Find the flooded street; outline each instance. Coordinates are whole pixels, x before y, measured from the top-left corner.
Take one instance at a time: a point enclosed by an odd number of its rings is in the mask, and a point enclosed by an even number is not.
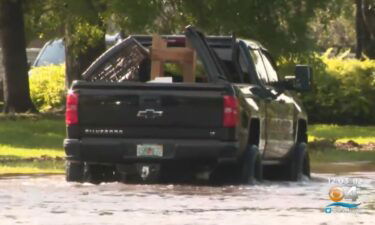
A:
[[[312,180],[298,183],[288,182],[265,181],[259,185],[251,186],[226,186],[216,187],[189,185],[131,185],[119,183],[110,183],[98,185],[69,183],[65,182],[64,176],[32,176],[0,177],[0,225],[13,224],[52,224],[56,225],[63,224],[164,224],[245,224],[315,224],[374,224],[375,216],[375,172],[357,172],[337,176],[361,179],[358,191],[360,206],[356,212],[337,212],[328,214],[323,211],[324,207],[332,202],[328,199],[328,190],[333,185],[328,183],[328,179],[335,176],[331,174],[313,174]]]

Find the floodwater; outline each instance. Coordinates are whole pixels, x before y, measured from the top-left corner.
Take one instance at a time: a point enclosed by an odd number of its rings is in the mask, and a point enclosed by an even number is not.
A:
[[[238,225],[261,224],[315,224],[375,224],[375,172],[355,172],[338,175],[323,173],[314,173],[311,180],[297,183],[293,182],[265,181],[260,184],[252,186],[228,186],[214,187],[198,185],[148,185],[113,183],[108,183],[99,185],[68,183],[64,181],[64,176],[17,176],[0,178],[0,224],[54,225],[67,224],[161,224],[166,225],[179,224],[234,224]],[[362,203],[356,211],[335,211],[329,214],[324,212],[324,207],[331,203],[328,199],[328,190],[333,185],[328,182],[331,178],[346,178],[359,180],[358,187],[358,201]]]

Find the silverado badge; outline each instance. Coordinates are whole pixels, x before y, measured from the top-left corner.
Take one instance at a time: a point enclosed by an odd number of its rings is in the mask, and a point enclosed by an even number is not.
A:
[[[142,110],[138,111],[137,116],[138,117],[148,119],[154,119],[158,117],[161,117],[163,115],[163,111],[157,111],[153,109],[144,109],[146,110]]]

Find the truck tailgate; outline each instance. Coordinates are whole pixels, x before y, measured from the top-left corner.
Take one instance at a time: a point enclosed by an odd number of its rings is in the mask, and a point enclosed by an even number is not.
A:
[[[73,87],[79,90],[79,122],[82,132],[81,136],[109,136],[120,130],[121,136],[137,138],[143,138],[147,137],[158,138],[223,138],[224,133],[223,122],[223,96],[228,95],[232,90],[224,84],[178,84],[144,83],[132,82],[119,84],[103,83],[90,83],[80,82]]]

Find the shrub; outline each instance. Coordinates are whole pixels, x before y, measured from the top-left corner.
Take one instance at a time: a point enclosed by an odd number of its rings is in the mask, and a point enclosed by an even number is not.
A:
[[[316,54],[303,57],[299,57],[300,62],[309,64],[313,67],[314,73],[314,85],[313,89],[310,93],[302,94],[302,98],[311,122],[347,124],[375,124],[375,60],[366,59],[362,61],[355,59],[346,58],[349,52],[347,52],[335,57],[329,57],[331,50],[329,50],[324,54],[320,56]],[[297,61],[297,57],[284,58],[280,60],[282,71],[290,71],[292,65]]]
[[[37,108],[41,111],[46,111],[54,109],[60,108],[64,105],[65,99],[65,65],[52,65],[50,66],[39,67],[33,68],[30,72],[29,78],[30,84],[30,92],[32,100]]]

